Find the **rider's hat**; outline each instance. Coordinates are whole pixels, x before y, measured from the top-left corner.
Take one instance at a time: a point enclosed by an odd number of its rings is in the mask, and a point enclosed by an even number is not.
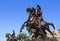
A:
[[[41,9],[42,8],[38,5],[37,4],[37,8]]]

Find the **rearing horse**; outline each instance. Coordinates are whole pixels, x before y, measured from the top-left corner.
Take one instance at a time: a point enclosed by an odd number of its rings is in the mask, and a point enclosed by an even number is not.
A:
[[[39,34],[40,35],[45,35],[45,33],[44,32],[40,32],[38,33],[38,29],[39,30],[36,25],[37,21],[36,20],[35,9],[36,8],[27,8],[27,12],[31,12],[30,13],[28,20],[25,22],[24,23],[22,26],[21,30],[20,28],[20,33],[25,26],[30,33],[31,29],[36,29],[37,31],[37,32],[34,33],[38,35]],[[33,30],[32,33],[34,32]],[[41,30],[42,30],[42,29],[41,28]],[[42,33],[43,33],[44,34],[42,34]],[[32,34],[32,36],[33,36],[33,35]]]
[[[35,33],[39,35],[42,35],[41,32],[38,31],[37,29],[38,29],[38,26],[35,25],[39,23],[37,23],[36,18],[37,18],[35,14],[36,13],[34,8],[27,8],[27,12],[30,12],[30,14],[28,20],[22,25],[22,27],[20,31],[22,31],[23,28],[26,27],[27,29],[30,32],[32,28],[36,29],[38,32]],[[45,26],[42,26],[42,29],[40,28],[40,30],[41,30],[46,33],[45,30],[49,31],[53,35],[52,32],[50,31],[50,29],[49,29],[49,25],[52,25],[54,29],[54,25],[52,23],[45,22],[46,23]],[[43,35],[46,35],[46,34],[43,34]],[[36,27],[37,27],[37,28]],[[38,32],[39,32],[39,33]],[[53,36],[54,37],[54,36]]]
[[[41,21],[42,25],[43,25],[45,26],[42,26],[42,29],[45,34],[46,34],[45,30],[46,30],[51,33],[53,37],[54,37],[53,33],[50,31],[49,26],[50,24],[54,29],[55,31],[55,27],[53,23],[49,23],[49,22]],[[35,21],[34,24],[36,22],[38,24],[36,21],[37,20],[38,22],[37,18],[38,20],[36,13],[35,15],[36,12],[34,8],[30,9],[29,7],[27,10],[27,12],[30,12],[30,14],[34,13],[36,18],[35,17]],[[43,22],[44,22],[46,24],[44,25]],[[40,12],[39,10],[38,14]],[[41,18],[43,19],[42,16]],[[34,16],[34,15],[33,14],[33,16]],[[30,17],[31,19],[31,16]],[[38,26],[37,27],[38,29]],[[41,31],[41,28],[40,29]]]

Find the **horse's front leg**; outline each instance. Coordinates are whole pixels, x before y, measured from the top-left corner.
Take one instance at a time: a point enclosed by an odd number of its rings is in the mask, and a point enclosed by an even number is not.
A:
[[[21,30],[25,27],[22,26],[20,30],[21,33],[23,31]]]
[[[24,28],[27,24],[27,22],[25,22],[22,26],[20,30],[20,32],[22,32],[22,28],[23,30]]]

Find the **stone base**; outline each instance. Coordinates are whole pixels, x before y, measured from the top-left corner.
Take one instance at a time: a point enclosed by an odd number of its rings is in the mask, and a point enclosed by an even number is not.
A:
[[[52,31],[53,35],[54,33],[54,39],[52,36],[48,31],[47,34],[45,37],[41,38],[38,38],[34,41],[60,41],[60,29],[58,30]]]

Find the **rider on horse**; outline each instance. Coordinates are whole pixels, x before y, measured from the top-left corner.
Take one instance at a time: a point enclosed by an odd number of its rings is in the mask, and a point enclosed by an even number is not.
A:
[[[43,17],[42,17],[42,10],[41,10],[41,7],[39,5],[37,5],[37,17],[38,17],[38,26],[39,28],[42,28],[43,31],[44,31],[45,34],[47,34],[45,30],[49,31],[53,35],[52,32],[50,31],[50,29],[49,29],[49,25],[51,25],[54,28],[55,31],[55,27],[53,23],[50,23],[43,20]],[[53,37],[54,37],[54,36]]]
[[[12,37],[15,38],[15,31],[13,29]]]

